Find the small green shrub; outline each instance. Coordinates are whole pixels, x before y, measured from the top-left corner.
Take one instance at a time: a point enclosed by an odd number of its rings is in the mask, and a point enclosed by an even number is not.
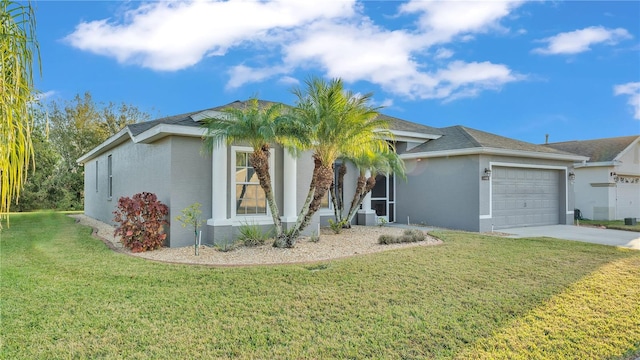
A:
[[[309,241],[315,243],[319,242],[320,238],[319,234],[315,231],[313,231],[309,239]]]
[[[239,242],[229,242],[225,240],[224,242],[214,244],[214,249],[221,252],[228,252],[234,250],[238,247]]]
[[[403,243],[407,243],[423,241],[426,239],[424,232],[416,229],[405,229],[402,235],[396,237],[392,235],[386,234],[380,235],[378,239],[378,243],[386,245],[388,244]]]
[[[403,233],[402,237],[406,237],[411,239],[408,241],[401,241],[404,242],[417,242],[424,241],[426,238],[424,232],[417,229],[405,229]]]
[[[339,222],[334,221],[333,219],[329,219],[328,222],[331,229],[335,234],[340,234],[346,224],[346,220],[343,220]]]
[[[134,194],[132,198],[126,197],[121,197],[118,201],[117,209],[113,212],[114,216],[114,221],[119,224],[116,228],[114,234],[121,237],[120,241],[127,248],[131,249],[132,252],[143,252],[149,250],[154,250],[160,248],[167,236],[164,232],[164,226],[169,223],[164,219],[168,213],[168,207],[160,202],[155,194],[146,192]]]
[[[395,236],[386,234],[384,234],[379,236],[378,241],[379,244],[392,244],[397,242],[397,238]]]
[[[237,240],[245,246],[257,246],[264,245],[267,239],[269,239],[269,232],[264,232],[260,226],[255,224],[244,224],[239,228],[240,234]]]

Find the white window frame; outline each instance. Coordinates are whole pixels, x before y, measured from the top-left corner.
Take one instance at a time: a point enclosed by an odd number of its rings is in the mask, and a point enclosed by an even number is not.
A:
[[[231,218],[235,226],[246,224],[259,225],[266,225],[273,224],[273,221],[267,201],[266,205],[266,214],[247,215],[243,214],[238,215],[236,212],[235,200],[236,202],[236,181],[235,177],[236,155],[238,152],[247,153],[252,153],[253,151],[252,147],[240,146],[231,146],[231,161],[229,174],[230,180],[231,195],[230,200],[232,204],[231,209]],[[274,150],[270,148],[269,167],[271,182],[271,186],[275,198],[274,177]]]

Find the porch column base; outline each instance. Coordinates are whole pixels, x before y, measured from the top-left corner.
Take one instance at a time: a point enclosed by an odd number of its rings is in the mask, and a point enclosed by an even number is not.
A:
[[[359,210],[357,213],[357,225],[372,226],[377,225],[377,216],[375,211],[373,210]]]

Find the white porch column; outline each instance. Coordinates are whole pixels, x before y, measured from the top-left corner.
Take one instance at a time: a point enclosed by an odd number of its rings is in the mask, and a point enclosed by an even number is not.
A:
[[[362,203],[362,207],[361,211],[372,211],[371,206],[371,192],[369,192],[365,197]],[[371,174],[370,170],[366,170],[365,175],[367,179],[371,176]]]
[[[221,144],[217,147],[213,149],[212,156],[212,218],[207,220],[207,224],[212,226],[231,225],[231,221],[227,216],[227,184],[228,180],[227,163],[227,147],[225,144]]]
[[[357,212],[358,218],[358,225],[364,225],[370,226],[376,224],[377,220],[375,211],[371,207],[371,192],[369,192],[363,200],[362,204],[362,208]],[[366,178],[368,178],[371,176],[371,172],[368,169],[365,174]]]
[[[297,159],[285,149],[283,159],[283,211],[282,222],[295,222],[297,218],[296,200],[297,186]]]

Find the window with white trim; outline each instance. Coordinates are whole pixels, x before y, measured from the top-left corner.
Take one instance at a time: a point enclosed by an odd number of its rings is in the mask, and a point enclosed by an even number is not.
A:
[[[244,148],[234,148],[234,160],[235,168],[233,182],[234,194],[233,198],[234,204],[234,215],[241,216],[251,216],[268,215],[266,197],[264,191],[260,185],[258,176],[249,161],[249,157],[252,151]]]

